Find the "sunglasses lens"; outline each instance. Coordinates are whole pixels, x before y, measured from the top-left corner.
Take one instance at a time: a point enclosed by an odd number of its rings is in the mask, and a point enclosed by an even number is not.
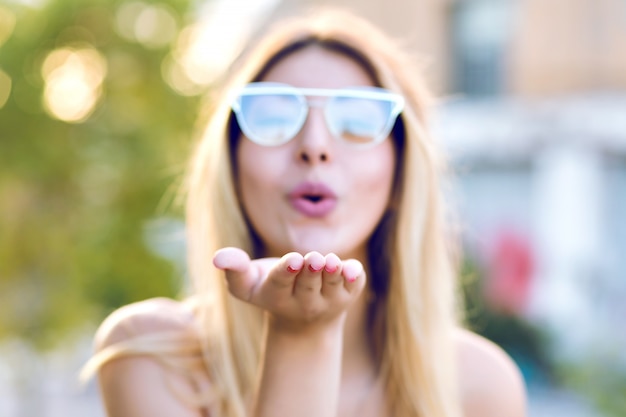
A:
[[[359,97],[342,97],[340,96],[333,99],[327,104],[326,111],[326,115],[329,127],[334,135],[339,138],[350,143],[359,144],[365,144],[378,142],[387,136],[393,123],[394,109],[395,105],[393,101],[382,99],[371,99]]]
[[[381,142],[388,136],[396,118],[401,110],[403,103],[401,97],[376,87],[367,87],[335,90],[325,89],[297,89],[286,84],[258,82],[249,84],[238,97],[233,106],[238,122],[244,134],[255,143],[266,146],[277,146],[285,143],[298,134],[307,117],[309,106],[323,107],[328,128],[334,136],[348,143],[357,144],[373,144]]]
[[[291,139],[299,130],[306,115],[306,108],[297,96],[290,94],[245,94],[240,96],[238,120],[245,134],[256,143],[267,146],[276,146],[284,143]]]

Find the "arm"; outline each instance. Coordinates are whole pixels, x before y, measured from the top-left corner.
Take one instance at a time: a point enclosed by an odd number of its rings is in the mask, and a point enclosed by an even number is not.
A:
[[[195,395],[195,388],[190,380],[149,356],[140,355],[121,357],[105,363],[100,369],[98,375],[101,395],[108,417],[200,417],[200,410],[186,403],[181,399]],[[147,336],[161,332],[179,332],[184,333],[191,330],[191,314],[184,309],[182,305],[172,300],[162,299],[152,299],[123,307],[110,315],[101,325],[96,335],[95,342],[97,352],[136,337]]]
[[[265,347],[262,359],[259,385],[252,415],[259,417],[286,415],[325,417],[335,416],[337,412],[341,373],[341,359],[343,343],[343,330],[347,309],[364,287],[365,277],[361,264],[355,261],[342,261],[332,253],[325,257],[315,252],[303,256],[293,253],[279,259],[251,261],[244,252],[231,248],[217,252],[214,262],[217,267],[225,270],[230,292],[236,297],[264,309],[268,315]]]
[[[283,415],[304,416],[335,416],[337,411],[340,378],[343,330],[343,319],[321,331],[307,334],[291,334],[270,326],[267,334],[265,353],[263,358],[260,383],[253,415],[259,417]]]
[[[465,330],[459,330],[456,337],[457,355],[459,367],[460,390],[463,409],[465,417],[526,417],[526,393],[523,378],[517,366],[507,354],[499,347],[490,341],[480,336]]]

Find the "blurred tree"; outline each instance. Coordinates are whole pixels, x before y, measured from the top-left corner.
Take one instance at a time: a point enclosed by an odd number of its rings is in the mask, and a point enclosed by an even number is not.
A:
[[[123,304],[153,296],[174,296],[181,283],[180,271],[147,248],[144,230],[148,221],[158,215],[157,208],[169,187],[177,182],[189,143],[190,132],[196,118],[197,98],[178,95],[162,78],[161,64],[171,50],[175,36],[189,17],[192,0],[162,0],[158,3],[99,0],[53,0],[38,2],[0,2],[0,75],[5,74],[3,84],[0,79],[0,339],[17,336],[39,349],[54,347],[73,330]],[[124,23],[129,25],[130,34],[124,35]],[[170,38],[164,38],[164,26],[169,29]],[[9,97],[2,103],[2,94]]]

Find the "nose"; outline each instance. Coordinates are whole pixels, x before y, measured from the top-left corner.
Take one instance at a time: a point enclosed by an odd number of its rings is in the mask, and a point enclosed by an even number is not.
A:
[[[320,163],[329,163],[332,159],[333,137],[327,126],[322,109],[311,109],[305,122],[297,138],[298,145],[297,149],[296,158],[301,162],[310,165],[314,165]]]

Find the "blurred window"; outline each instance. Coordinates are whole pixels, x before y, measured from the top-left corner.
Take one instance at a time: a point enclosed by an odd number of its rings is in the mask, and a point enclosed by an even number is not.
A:
[[[505,59],[506,51],[512,31],[515,0],[457,0],[453,7],[452,22],[453,81],[456,92],[474,96],[489,96],[501,94],[505,91],[506,86],[505,67]]]
[[[608,217],[611,223],[609,230],[610,230],[609,245],[610,251],[609,255],[614,263],[614,270],[611,271],[616,278],[623,276],[626,269],[626,218],[623,213],[626,213],[626,157],[623,153],[622,155],[613,155],[608,158],[608,174],[609,200]],[[623,281],[623,291],[626,291],[626,281]]]

